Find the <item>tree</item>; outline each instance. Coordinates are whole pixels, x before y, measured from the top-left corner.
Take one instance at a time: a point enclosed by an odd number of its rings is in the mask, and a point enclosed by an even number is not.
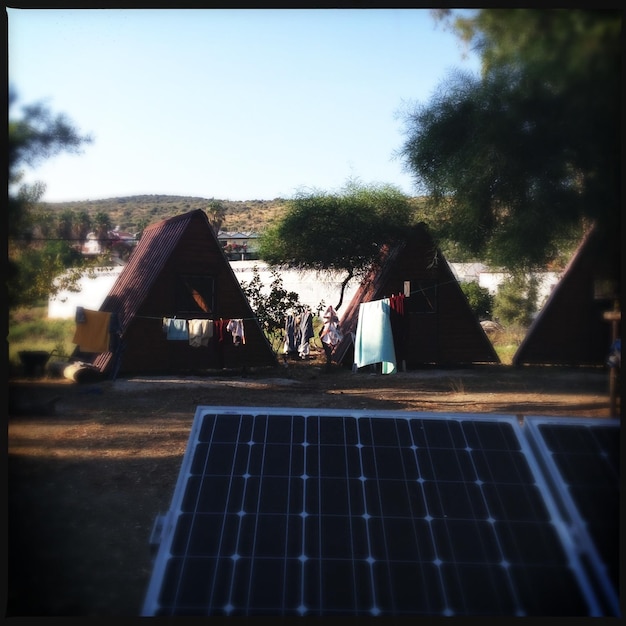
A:
[[[459,282],[461,289],[465,295],[472,310],[478,320],[485,320],[491,318],[494,304],[494,298],[487,288],[481,287],[477,281]]]
[[[506,325],[517,325],[523,327],[528,327],[537,311],[538,283],[536,276],[519,272],[513,272],[499,287],[494,299],[494,318]]]
[[[284,288],[281,276],[275,268],[271,269],[272,280],[268,291],[263,284],[258,267],[256,264],[253,268],[253,277],[249,283],[242,281],[241,287],[249,302],[268,340],[276,352],[277,336],[284,327],[285,311],[296,308],[300,306],[299,297],[296,292],[288,291]]]
[[[36,304],[49,295],[66,289],[71,290],[76,290],[76,285],[84,270],[80,254],[65,241],[49,240],[38,246],[29,246],[21,249],[17,258],[17,265],[19,269],[19,280],[11,280],[7,281],[9,305],[13,304],[30,305]]]
[[[211,199],[208,204],[206,211],[209,219],[209,223],[216,235],[219,233],[227,212],[225,205],[219,200]]]
[[[260,238],[259,251],[260,257],[271,265],[280,265],[291,268],[341,271],[346,272],[336,310],[341,307],[345,288],[351,279],[365,271],[379,257],[381,245],[393,243],[401,238],[411,220],[412,208],[410,199],[392,185],[364,185],[351,180],[337,194],[318,191],[297,193],[293,200],[287,201],[287,211],[277,223],[267,228]]]
[[[94,225],[96,238],[104,248],[110,249],[112,244],[111,238],[109,233],[112,229],[112,225],[110,215],[105,211],[98,211],[94,217]]]
[[[20,234],[20,226],[26,221],[29,205],[39,200],[45,191],[45,186],[41,183],[35,183],[30,185],[20,184],[23,178],[23,166],[34,167],[44,160],[51,158],[64,151],[78,153],[83,144],[92,142],[91,136],[81,136],[64,114],[58,114],[55,118],[43,102],[22,106],[20,119],[11,115],[11,107],[17,103],[16,91],[10,90],[9,97],[9,114],[8,153],[10,199],[9,208],[9,236],[16,236]]]
[[[452,239],[491,262],[511,268],[530,268],[544,265],[559,255],[558,240],[575,231],[578,238],[588,225],[595,222],[606,238],[607,248],[616,259],[619,253],[620,133],[621,105],[620,42],[621,12],[613,11],[539,9],[484,9],[454,21],[451,11],[442,11],[458,34],[481,54],[482,72],[480,77],[460,72],[449,75],[428,104],[415,107],[405,118],[407,140],[399,152],[439,219],[428,224],[439,238]]]
[[[91,218],[86,210],[82,209],[75,217],[74,224],[74,237],[80,244],[84,243],[92,227]]]
[[[74,237],[75,225],[75,221],[76,217],[73,211],[69,209],[64,209],[58,218],[58,227],[57,225],[58,236],[60,239],[71,243]]]
[[[45,190],[45,184],[38,182],[30,184],[23,183],[24,167],[34,167],[43,160],[51,158],[64,151],[78,152],[83,144],[91,142],[91,138],[80,134],[64,115],[53,116],[49,109],[41,103],[23,106],[19,117],[15,117],[11,109],[17,102],[16,92],[10,91],[9,98],[8,168],[9,189],[8,200],[8,272],[7,281],[9,308],[33,303],[55,292],[53,283],[55,275],[60,273],[69,265],[81,262],[71,252],[69,242],[45,242],[50,235],[49,224],[44,220],[34,220],[34,210]]]

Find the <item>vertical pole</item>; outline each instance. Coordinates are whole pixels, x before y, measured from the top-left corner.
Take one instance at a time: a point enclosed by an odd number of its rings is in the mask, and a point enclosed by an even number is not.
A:
[[[610,404],[610,417],[617,417],[617,366],[610,367],[609,382]],[[612,345],[618,337],[618,320],[614,319],[611,321],[612,331]]]
[[[610,417],[618,417],[617,404],[617,391],[618,369],[616,366],[609,366],[609,398],[610,404],[609,409]],[[616,300],[612,311],[605,312],[604,319],[611,322],[611,345],[613,345],[619,336],[619,325],[621,318],[621,313],[619,309],[619,302]]]

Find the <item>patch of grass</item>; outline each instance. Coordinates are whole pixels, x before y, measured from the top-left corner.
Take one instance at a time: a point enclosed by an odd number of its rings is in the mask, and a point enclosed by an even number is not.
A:
[[[512,360],[514,355],[527,332],[527,328],[522,326],[510,326],[490,337],[495,350],[502,364],[507,365],[512,364]]]
[[[457,394],[465,394],[465,389],[463,381],[461,378],[449,378],[449,382],[451,389],[451,391]]]
[[[497,354],[500,360],[501,364],[506,365],[511,365],[513,357],[516,351],[518,346],[514,344],[507,345],[498,345],[494,346]]]
[[[40,350],[50,352],[54,351],[56,357],[67,357],[73,352],[75,345],[72,341],[75,329],[75,323],[73,319],[48,319],[47,314],[47,306],[19,309],[10,312],[9,317],[8,338],[9,366],[20,366],[19,352],[25,350]]]

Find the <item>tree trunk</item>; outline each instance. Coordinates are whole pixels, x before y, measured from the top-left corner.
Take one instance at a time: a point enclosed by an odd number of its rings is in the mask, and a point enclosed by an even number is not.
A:
[[[345,290],[349,281],[354,277],[354,270],[349,268],[348,275],[343,280],[341,285],[340,296],[338,304],[334,307],[336,311],[340,311],[339,310],[343,303],[344,296]]]

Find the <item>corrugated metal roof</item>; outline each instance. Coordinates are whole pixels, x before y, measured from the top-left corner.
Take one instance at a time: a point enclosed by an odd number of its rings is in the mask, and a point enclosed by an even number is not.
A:
[[[172,217],[147,227],[141,237],[127,264],[99,309],[116,314],[122,334],[142,304],[167,260],[192,220],[200,214],[208,222],[206,214],[199,209],[179,216]],[[97,356],[93,363],[103,371],[106,369],[113,355],[110,351]]]
[[[201,214],[206,218],[206,214],[201,209],[168,219],[146,228],[134,252],[131,256],[128,263],[113,286],[109,294],[101,306],[101,310],[117,313],[120,326],[123,333],[132,318],[139,308],[185,230],[196,215]]]

